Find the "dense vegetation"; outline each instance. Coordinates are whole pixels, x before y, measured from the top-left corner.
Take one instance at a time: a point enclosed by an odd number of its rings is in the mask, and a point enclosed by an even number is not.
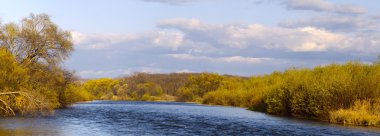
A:
[[[23,19],[19,24],[14,23],[0,24],[0,115],[5,116],[14,116],[18,114],[26,115],[24,114],[50,113],[52,109],[64,107],[77,101],[85,100],[90,98],[81,96],[86,95],[81,87],[71,72],[64,70],[61,66],[61,62],[67,58],[73,50],[73,46],[70,33],[62,30],[50,20],[49,16],[43,14],[35,15],[33,14],[28,17]]]
[[[116,79],[104,78],[89,80],[83,84],[84,88],[93,94],[96,99],[111,100],[133,100],[154,101],[158,100],[169,101],[175,101],[176,91],[186,83],[191,75],[198,75],[196,74],[181,73],[163,74],[134,73],[133,75],[123,78]]]
[[[118,79],[100,79],[87,81],[84,86],[98,98],[104,99],[125,100],[173,100],[189,102],[195,102],[207,104],[235,106],[246,107],[250,109],[265,112],[270,114],[324,120],[330,120],[331,122],[358,125],[363,125],[380,126],[380,64],[364,64],[357,62],[352,62],[345,64],[334,64],[316,67],[312,69],[298,69],[294,68],[281,72],[275,72],[271,74],[261,76],[243,77],[220,75],[212,73],[190,74],[154,74],[138,73],[129,77]]]
[[[317,67],[313,69],[290,69],[283,72],[276,72],[272,74],[263,76],[256,76],[242,81],[238,79],[230,79],[227,83],[222,85],[214,91],[206,93],[203,99],[203,103],[210,104],[226,105],[247,107],[251,109],[263,111],[271,114],[293,116],[307,118],[314,118],[322,120],[329,120],[332,122],[357,125],[363,125],[380,126],[380,111],[379,107],[380,93],[380,64],[367,65],[355,62],[342,65],[336,64]]]

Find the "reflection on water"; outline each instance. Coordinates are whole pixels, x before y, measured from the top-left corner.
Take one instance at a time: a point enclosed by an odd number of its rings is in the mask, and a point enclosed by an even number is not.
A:
[[[103,135],[201,135],[264,135],[274,135],[278,134],[287,135],[380,135],[380,129],[376,128],[352,127],[347,127],[318,122],[276,117],[271,116],[261,113],[249,111],[241,108],[217,106],[206,106],[194,104],[182,103],[135,102],[95,101],[94,102],[77,104],[70,108],[56,111],[56,115],[51,117],[29,118],[23,118],[19,117],[0,119],[0,134],[5,135]]]

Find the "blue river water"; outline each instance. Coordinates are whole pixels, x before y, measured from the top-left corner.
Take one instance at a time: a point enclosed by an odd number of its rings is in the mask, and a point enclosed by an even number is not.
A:
[[[198,135],[276,135],[376,135],[380,135],[380,128],[353,127],[337,125],[321,122],[295,119],[272,116],[262,113],[250,111],[242,108],[219,106],[207,106],[203,105],[186,103],[158,102],[141,102],[119,101],[94,101],[92,102],[76,104],[69,108],[57,110],[54,116],[44,117],[17,117],[0,119],[0,135],[27,135],[80,136],[88,136],[129,135],[187,135],[191,136]]]

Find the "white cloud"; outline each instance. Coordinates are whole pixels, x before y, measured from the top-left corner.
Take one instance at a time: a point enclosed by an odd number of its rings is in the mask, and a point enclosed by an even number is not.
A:
[[[288,8],[292,9],[307,10],[311,10],[320,11],[329,10],[334,8],[334,5],[331,3],[324,0],[288,0],[284,1],[284,3],[287,7]]]
[[[335,4],[330,2],[326,0],[286,0],[282,2],[288,9],[303,10],[321,11],[338,13],[341,14],[362,14],[367,12],[367,9],[362,7],[357,6],[348,4]]]
[[[178,59],[191,60],[202,59],[206,59],[206,60],[210,58],[202,56],[194,56],[190,54],[168,54],[167,56]]]
[[[200,56],[196,56],[189,54],[168,54],[167,56],[178,59],[189,60],[199,60],[212,61],[217,62],[234,63],[260,63],[264,61],[269,61],[273,59],[269,58],[262,58],[244,57],[240,56],[222,57],[216,57]]]
[[[367,18],[356,16],[346,16],[328,15],[324,15],[322,16],[316,16],[304,19],[292,20],[288,20],[280,23],[280,26],[289,28],[293,28],[306,27],[311,26],[328,30],[342,32],[350,32],[350,33],[358,31],[362,31],[375,30],[379,28],[379,22],[377,22]]]
[[[325,51],[326,49],[326,45],[324,44],[320,44],[312,42],[307,42],[309,43],[305,43],[300,46],[293,49],[295,51],[305,51],[303,52],[310,51]]]
[[[107,34],[102,33],[90,34],[85,34],[77,32],[72,32],[73,40],[78,49],[91,50],[103,50],[115,48],[117,46],[128,46],[131,48],[146,48],[161,47],[170,49],[175,50],[184,43],[183,34],[177,31],[163,30],[158,31],[151,31],[143,33],[129,34]]]
[[[269,61],[273,59],[269,58],[257,58],[247,57],[237,56],[234,56],[230,57],[223,57],[215,59],[217,60],[225,62],[232,62],[247,63],[260,63],[264,61]]]
[[[71,33],[72,35],[73,40],[74,44],[75,45],[79,48],[77,49],[97,50],[102,50],[111,48],[114,45],[120,43],[128,42],[130,41],[137,40],[138,37],[139,39],[139,35],[118,34],[102,33],[104,34],[84,34],[79,32],[75,32],[75,31]]]
[[[186,69],[181,69],[183,70],[179,70],[174,73],[195,73],[193,71]]]
[[[181,31],[185,34],[185,39],[195,42],[201,42],[208,43],[215,46],[215,47],[224,49],[226,48],[245,49],[251,47],[258,47],[270,49],[284,49],[295,52],[312,51],[320,51],[335,50],[343,48],[339,45],[348,37],[346,35],[312,27],[292,28],[270,27],[258,24],[244,25],[231,24],[221,25],[206,24],[201,22],[200,20],[192,19],[187,21],[182,19],[173,19],[171,20],[165,20],[164,23],[160,23],[158,27],[172,29],[177,29]]]
[[[85,41],[86,40],[86,36],[83,34],[79,32],[74,31],[72,32],[71,33],[73,40],[74,44],[79,44]]]
[[[201,29],[207,29],[208,27],[207,25],[202,22],[198,19],[192,18],[193,19],[179,18],[172,18],[174,19],[170,19],[162,20],[158,22],[158,26],[165,27],[163,26],[175,24],[179,27],[180,27],[184,29],[190,29],[194,30]]]
[[[150,2],[155,2],[168,4],[173,5],[184,5],[198,0],[143,0],[141,1]]]
[[[98,70],[100,71],[92,70],[84,70],[79,72],[80,76],[88,77],[89,76],[104,76],[106,77],[107,75],[114,74],[116,71],[116,73],[120,70],[104,70],[106,71]]]
[[[121,69],[105,70],[83,70],[78,72],[79,75],[83,77],[108,77],[123,76],[130,75],[136,72],[153,73],[159,73],[162,71],[158,68],[150,67],[146,67],[144,66],[142,67],[134,67],[125,69]]]
[[[153,37],[153,43],[157,46],[170,48],[174,50],[175,50],[180,46],[183,44],[184,36],[182,33],[178,32],[172,32],[164,31],[159,31],[155,37]]]

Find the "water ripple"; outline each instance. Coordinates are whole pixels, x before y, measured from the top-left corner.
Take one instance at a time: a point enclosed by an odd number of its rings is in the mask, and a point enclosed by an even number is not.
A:
[[[293,119],[270,116],[265,114],[246,110],[241,108],[217,106],[206,106],[186,103],[128,102],[102,101],[96,101],[94,102],[77,104],[70,108],[57,111],[55,117],[37,118],[8,118],[0,120],[0,134],[15,135],[114,135],[187,135],[191,136],[198,135],[287,135],[380,135],[380,130],[377,128],[347,127],[318,122]]]

